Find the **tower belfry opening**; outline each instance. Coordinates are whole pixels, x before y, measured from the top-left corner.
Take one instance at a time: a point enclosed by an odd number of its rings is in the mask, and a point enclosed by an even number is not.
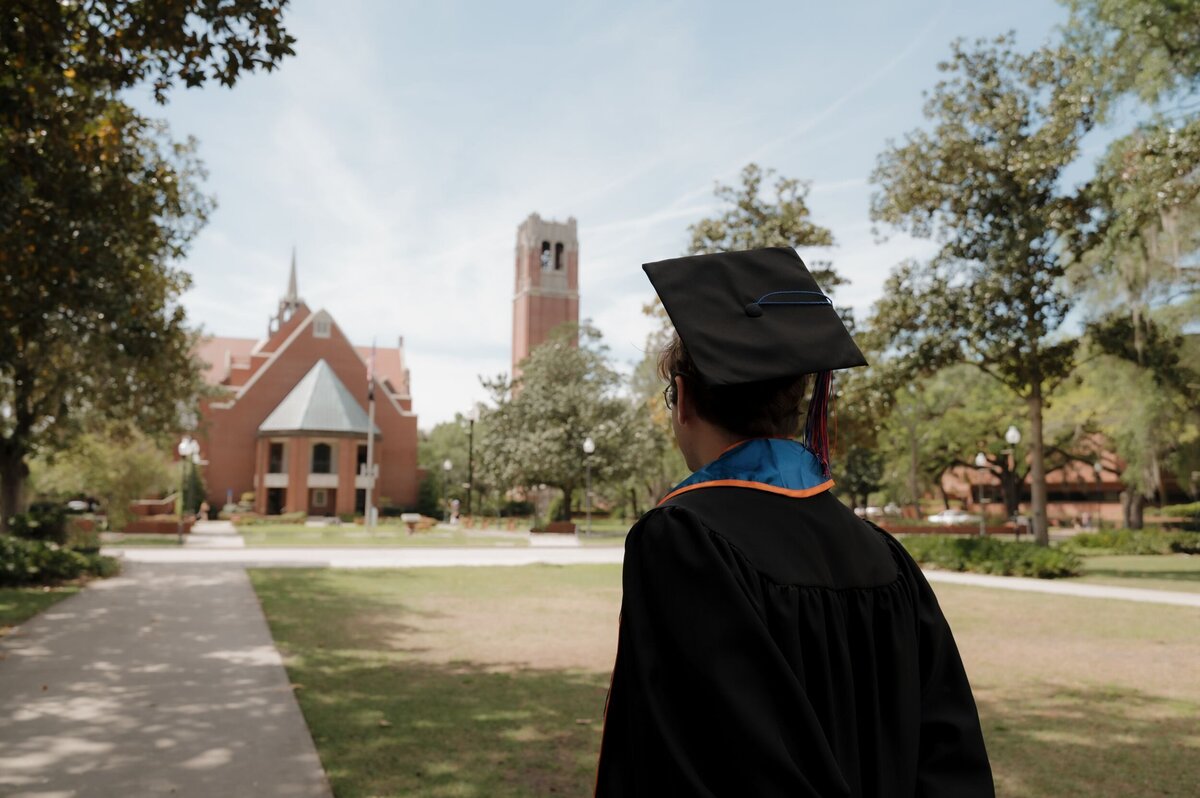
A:
[[[518,226],[516,249],[512,357],[512,373],[514,377],[519,373],[519,365],[535,347],[545,342],[553,330],[563,324],[579,322],[579,299],[578,284],[579,250],[576,219],[572,216],[564,222],[543,219],[535,212]]]

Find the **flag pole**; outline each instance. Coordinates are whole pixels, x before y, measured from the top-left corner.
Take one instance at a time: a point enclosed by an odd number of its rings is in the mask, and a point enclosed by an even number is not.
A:
[[[366,462],[366,479],[364,510],[365,514],[365,526],[368,533],[374,533],[374,514],[372,502],[375,477],[374,445],[375,417],[375,343],[373,339],[371,354],[368,366],[368,413],[369,417]]]

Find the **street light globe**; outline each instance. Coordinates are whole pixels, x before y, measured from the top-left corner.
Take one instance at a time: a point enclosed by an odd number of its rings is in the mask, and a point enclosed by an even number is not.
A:
[[[177,448],[180,457],[185,458],[189,456],[193,453],[192,447],[194,443],[193,439],[186,434],[181,440]]]
[[[977,453],[975,460],[975,466],[980,468],[984,468],[988,466],[988,460],[987,455],[981,451]]]
[[[587,437],[583,443],[582,447],[585,454],[590,455],[594,453],[596,447],[594,442],[591,437]]]
[[[1098,460],[1093,463],[1093,468],[1098,477],[1102,474],[1104,467],[1101,461]]]
[[[1020,443],[1021,439],[1021,435],[1019,429],[1014,425],[1010,425],[1005,434],[1005,440],[1010,446],[1014,446]]]
[[[454,467],[450,459],[447,459],[443,462],[442,467],[444,471],[448,472]]]

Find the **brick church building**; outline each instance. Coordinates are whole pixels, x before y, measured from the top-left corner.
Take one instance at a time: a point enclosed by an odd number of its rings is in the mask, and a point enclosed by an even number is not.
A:
[[[297,294],[295,262],[293,255],[289,285],[264,339],[208,337],[201,341],[197,353],[205,368],[205,378],[218,394],[203,403],[197,436],[209,504],[218,508],[251,492],[258,513],[302,512],[322,516],[365,511],[368,416],[368,374],[372,348],[352,345],[327,310],[312,311]],[[413,408],[402,338],[396,348],[377,348],[374,353],[375,400],[374,459],[378,469],[372,505],[415,506],[420,476],[417,463],[417,418]]]

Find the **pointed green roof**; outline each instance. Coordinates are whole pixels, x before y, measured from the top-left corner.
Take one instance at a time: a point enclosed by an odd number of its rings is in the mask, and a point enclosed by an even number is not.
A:
[[[367,434],[370,422],[367,414],[325,360],[321,358],[259,426],[259,433],[286,433],[309,432],[320,433]],[[375,434],[380,435],[379,427],[375,426]]]

